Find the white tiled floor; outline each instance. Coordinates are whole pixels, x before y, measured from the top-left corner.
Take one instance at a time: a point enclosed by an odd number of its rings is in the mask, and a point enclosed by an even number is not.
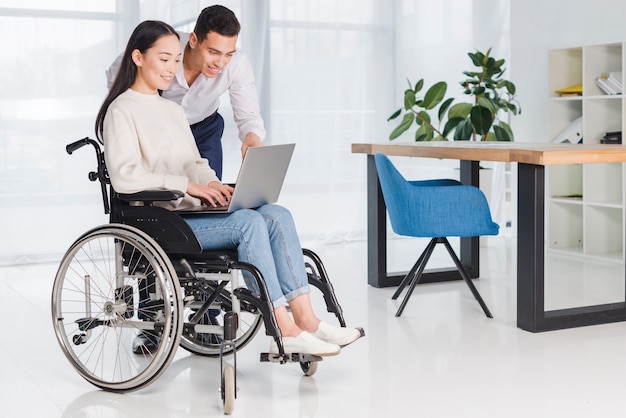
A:
[[[261,334],[238,355],[238,397],[232,417],[381,417],[404,416],[439,417],[613,417],[625,415],[626,375],[626,322],[537,334],[525,332],[516,327],[515,252],[508,238],[494,238],[482,252],[481,277],[476,284],[496,318],[486,319],[462,282],[419,286],[401,318],[393,317],[399,303],[389,300],[394,289],[375,289],[366,284],[366,251],[364,242],[309,247],[320,254],[331,277],[349,325],[365,327],[367,336],[344,350],[340,356],[324,359],[314,377],[303,376],[298,365],[278,365],[258,362],[258,352],[267,350],[269,338]],[[0,269],[0,295],[3,335],[0,341],[0,414],[4,417],[210,417],[223,415],[219,391],[219,361],[193,356],[180,348],[173,363],[156,383],[141,391],[119,395],[98,390],[80,377],[64,357],[54,337],[50,316],[50,293],[56,265],[34,265]],[[551,256],[548,263],[556,278],[547,284],[548,304],[555,307],[614,299],[624,300],[623,266],[604,266]],[[322,309],[321,298],[315,297],[317,310],[328,320],[334,319]],[[401,251],[391,251],[393,258],[400,258]]]

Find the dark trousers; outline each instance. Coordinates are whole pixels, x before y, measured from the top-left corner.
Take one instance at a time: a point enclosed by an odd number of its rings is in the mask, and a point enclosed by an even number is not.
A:
[[[221,181],[222,175],[223,159],[223,155],[221,139],[224,131],[224,122],[223,117],[216,112],[202,121],[190,126],[201,156],[207,159],[212,169],[215,170],[217,176]]]

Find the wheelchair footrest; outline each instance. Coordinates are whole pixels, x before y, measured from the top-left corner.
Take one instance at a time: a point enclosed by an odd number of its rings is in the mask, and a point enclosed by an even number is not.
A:
[[[268,362],[284,364],[289,362],[293,363],[297,363],[314,362],[321,361],[324,359],[319,356],[309,354],[297,353],[286,353],[283,355],[271,353],[260,353],[260,362]]]

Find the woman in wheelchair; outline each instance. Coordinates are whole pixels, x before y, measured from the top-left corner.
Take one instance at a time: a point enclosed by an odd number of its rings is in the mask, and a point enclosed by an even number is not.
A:
[[[186,191],[185,196],[174,203],[163,203],[168,209],[183,208],[205,204],[214,206],[227,204],[233,190],[230,186],[221,183],[205,159],[201,158],[181,106],[160,96],[159,91],[167,88],[173,77],[194,76],[178,72],[181,54],[178,33],[170,26],[160,21],[145,21],[138,25],[128,41],[117,76],[97,116],[95,127],[97,136],[105,145],[105,158],[112,186],[118,193],[132,193],[149,189],[168,189]],[[278,205],[269,204],[255,209],[244,209],[228,214],[212,214],[185,218],[204,250],[230,248],[236,248],[239,260],[253,264],[259,269],[265,279],[286,353],[299,353],[326,356],[338,354],[343,346],[350,344],[362,335],[358,329],[333,326],[317,318],[312,306],[302,250],[292,217],[288,210]],[[208,50],[207,54],[229,53],[225,37],[222,51]],[[219,72],[227,59],[226,55],[212,70]],[[276,341],[271,340],[270,353],[277,353]],[[254,287],[244,272],[248,288]]]

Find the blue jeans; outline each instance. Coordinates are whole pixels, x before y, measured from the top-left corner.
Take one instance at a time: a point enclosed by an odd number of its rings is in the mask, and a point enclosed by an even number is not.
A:
[[[194,232],[204,250],[236,248],[239,261],[247,262],[258,268],[265,280],[274,308],[281,306],[296,297],[310,292],[301,246],[291,214],[286,208],[273,204],[268,204],[256,209],[242,209],[229,214],[220,215],[214,214],[203,216],[186,217],[185,220]],[[249,273],[244,271],[244,278],[248,287],[252,290],[257,290],[256,284]]]
[[[199,122],[190,126],[201,156],[207,159],[212,169],[215,170],[217,177],[221,180],[222,176],[223,158],[223,153],[221,141],[224,129],[224,122],[223,117],[216,112]]]

